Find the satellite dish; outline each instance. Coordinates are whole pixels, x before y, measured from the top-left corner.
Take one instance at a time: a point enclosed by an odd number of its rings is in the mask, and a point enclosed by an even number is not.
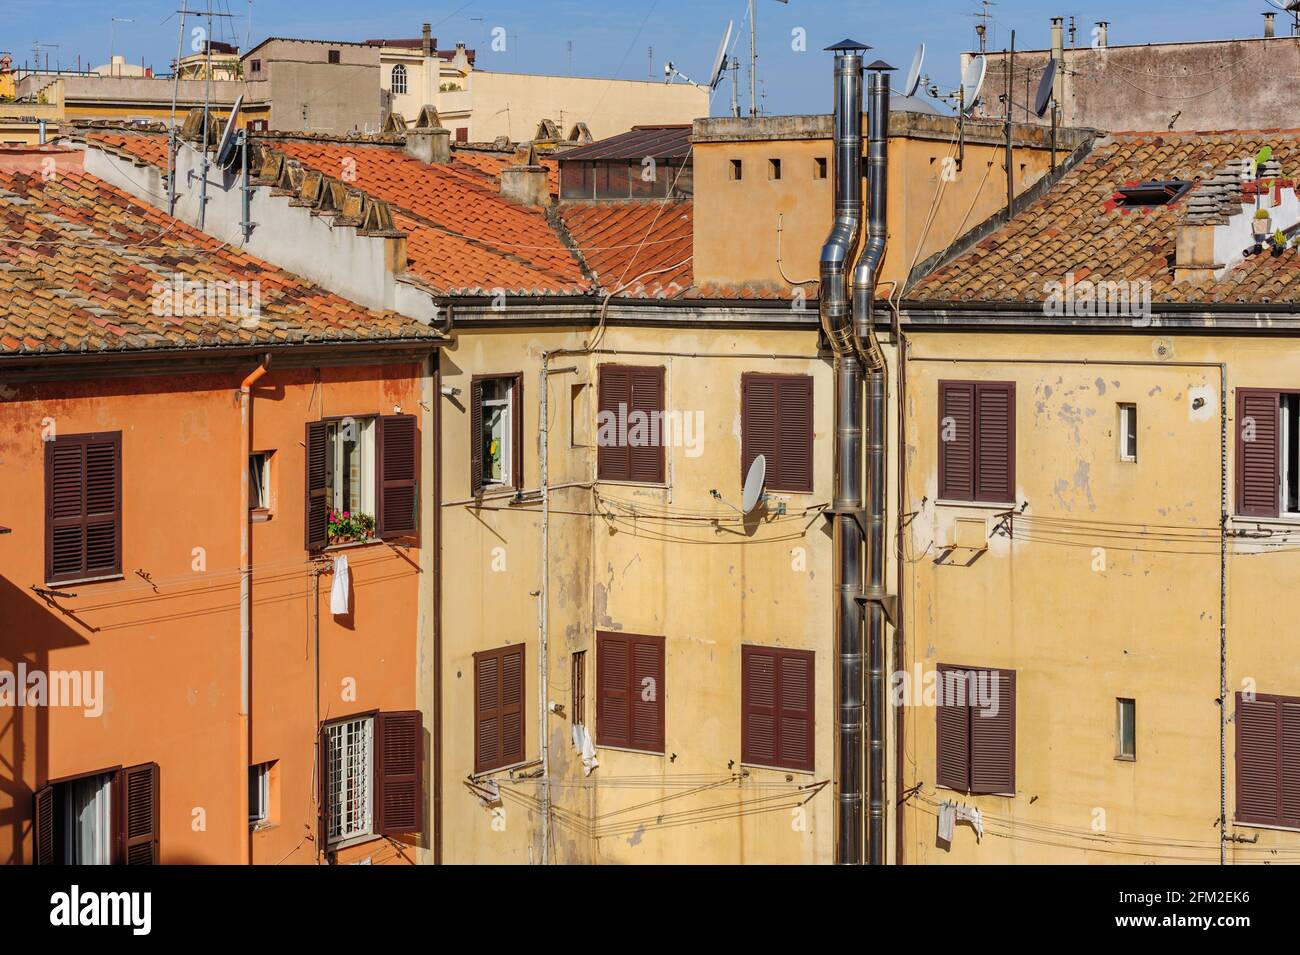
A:
[[[764,455],[758,454],[748,470],[744,483],[742,502],[742,512],[748,514],[753,511],[763,497],[766,473],[766,463]]]
[[[1040,118],[1044,116],[1052,102],[1054,81],[1057,70],[1057,62],[1054,57],[1049,60],[1039,84],[1035,100],[1035,113]]]
[[[962,83],[962,89],[964,112],[969,114],[978,102],[987,69],[987,61],[985,55],[980,55],[971,59],[963,72]]]
[[[904,91],[905,96],[914,96],[919,86],[921,77],[921,70],[923,65],[926,49],[925,43],[921,43],[917,49],[907,76]]]
[[[237,97],[216,150],[216,164],[224,169],[229,169],[234,163],[238,154],[236,142],[236,123],[242,103],[242,93]]]
[[[725,72],[727,53],[733,30],[734,21],[729,20],[724,36],[719,46],[712,69],[709,74],[710,78],[707,85],[711,89],[715,89],[722,80]]]

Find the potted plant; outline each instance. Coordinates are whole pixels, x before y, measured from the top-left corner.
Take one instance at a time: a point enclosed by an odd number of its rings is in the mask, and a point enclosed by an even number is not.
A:
[[[1271,216],[1268,209],[1260,208],[1255,211],[1253,222],[1253,234],[1257,241],[1262,241],[1263,238],[1269,235],[1272,230],[1271,221]]]
[[[327,530],[329,545],[364,542],[373,539],[375,530],[375,518],[367,514],[330,510],[328,514],[328,526]]]
[[[1275,258],[1283,253],[1288,246],[1288,239],[1285,233],[1280,229],[1276,229],[1271,238],[1272,254]]]

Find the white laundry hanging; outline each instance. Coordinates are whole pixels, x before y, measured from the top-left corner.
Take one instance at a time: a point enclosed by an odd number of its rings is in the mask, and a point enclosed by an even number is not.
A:
[[[334,561],[333,578],[330,601],[332,615],[346,615],[349,611],[349,576],[348,561],[346,555],[338,555]]]

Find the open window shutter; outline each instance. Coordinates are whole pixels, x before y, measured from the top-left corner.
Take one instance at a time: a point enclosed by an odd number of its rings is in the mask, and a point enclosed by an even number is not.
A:
[[[968,383],[940,381],[939,386],[939,442],[939,498],[949,500],[973,500],[975,491],[974,468],[974,409],[975,405],[974,384]]]
[[[632,399],[630,369],[620,366],[602,365],[599,370],[598,394],[597,467],[599,480],[631,480],[630,449],[626,441],[627,436],[622,427],[631,411]]]
[[[778,437],[778,465],[775,479],[769,478],[768,485],[776,490],[809,493],[813,490],[812,456],[813,424],[813,380],[811,376],[793,375],[777,378]]]
[[[512,432],[512,485],[517,490],[522,490],[524,486],[524,466],[523,378],[522,374],[515,374],[513,378],[511,410]]]
[[[121,770],[119,830],[123,848],[123,861],[128,865],[158,865],[159,829],[159,766],[155,763],[148,763]]]
[[[1237,513],[1244,516],[1273,517],[1279,516],[1280,484],[1280,459],[1279,396],[1277,392],[1248,389],[1237,389],[1237,415],[1235,441],[1237,488]]]
[[[742,645],[742,684],[741,691],[742,721],[742,763],[772,766],[776,765],[776,688],[777,670],[775,653],[764,648]]]
[[[323,422],[310,422],[306,424],[305,487],[305,546],[309,551],[325,547],[328,542],[328,519],[329,503],[327,499],[328,470],[327,451],[327,425]]]
[[[980,383],[975,386],[976,416],[976,476],[975,499],[980,501],[1009,502],[1014,499],[1015,485],[1014,453],[1015,447],[1015,383]]]
[[[318,729],[316,764],[317,814],[317,853],[324,853],[328,844],[328,822],[330,817],[329,756],[328,733],[323,723]]]
[[[765,459],[768,486],[777,489],[776,481],[780,466],[777,436],[776,405],[777,401],[776,393],[777,387],[775,377],[770,375],[747,373],[742,376],[742,449],[740,481],[742,485],[756,457],[762,453]]]
[[[988,687],[996,697],[997,707],[982,707],[977,700],[969,700],[971,752],[971,791],[975,793],[1014,793],[1015,787],[1015,672],[1006,670],[989,670],[979,675],[986,678]]]
[[[630,705],[628,694],[630,678],[630,640],[624,635],[597,633],[597,715],[596,728],[598,745],[631,748]]]
[[[37,790],[34,796],[33,853],[33,865],[51,865],[55,863],[55,845],[54,792],[53,787],[48,785]]]
[[[1283,826],[1300,828],[1300,699],[1279,701],[1280,737],[1280,786],[1281,822]]]
[[[630,637],[630,677],[629,694],[631,714],[630,729],[630,748],[663,753],[665,745],[664,735],[664,637]]]
[[[376,733],[375,767],[377,819],[376,831],[383,835],[420,832],[421,826],[421,760],[423,739],[421,713],[416,711],[378,713],[375,723]]]
[[[970,791],[970,708],[964,701],[958,705],[944,694],[936,708],[937,715],[936,760],[936,781],[938,785],[962,792]],[[948,666],[939,665],[938,673],[942,686],[946,686],[949,673],[961,673]]]
[[[404,414],[381,416],[377,424],[377,533],[380,538],[418,537],[418,483],[420,448],[420,440],[416,416]]]
[[[471,381],[469,399],[470,407],[470,495],[477,495],[483,487],[483,386],[481,381]]]
[[[645,416],[640,431],[642,442],[634,445],[629,442],[630,480],[645,483],[663,483],[665,479],[665,459],[664,440],[661,413],[664,409],[664,368],[634,367],[630,371],[632,397],[628,412],[639,411]],[[629,433],[633,432],[633,425],[629,423]]]
[[[1237,735],[1236,768],[1237,772],[1237,806],[1236,817],[1238,822],[1274,825],[1279,824],[1281,796],[1279,784],[1282,769],[1279,742],[1279,702],[1257,698],[1249,702],[1238,692],[1236,717]]]
[[[121,434],[116,432],[62,437],[46,443],[46,582],[90,577],[109,576],[121,573]]]
[[[783,651],[778,655],[779,678],[778,682],[780,712],[778,746],[779,767],[810,771],[814,770],[814,654],[809,651]]]

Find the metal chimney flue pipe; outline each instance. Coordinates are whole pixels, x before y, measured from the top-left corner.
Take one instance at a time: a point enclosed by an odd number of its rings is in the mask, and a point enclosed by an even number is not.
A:
[[[835,743],[835,861],[839,864],[861,864],[864,858],[864,746],[862,611],[858,602],[864,582],[863,533],[857,519],[864,505],[862,478],[862,369],[855,340],[847,271],[860,241],[862,206],[862,53],[869,47],[848,39],[829,48],[834,54],[833,173],[834,219],[820,258],[819,315],[825,335],[834,352],[835,411],[833,512],[836,736]]]
[[[1275,13],[1271,12],[1267,12],[1263,14],[1265,22],[1264,27],[1264,38],[1275,38]]]

